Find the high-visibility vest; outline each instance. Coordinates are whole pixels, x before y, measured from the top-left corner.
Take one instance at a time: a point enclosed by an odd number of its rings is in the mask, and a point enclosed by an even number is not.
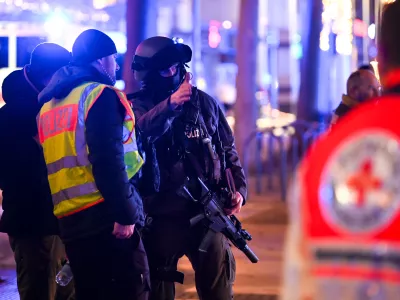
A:
[[[143,160],[138,151],[137,146],[134,126],[135,122],[134,114],[124,93],[113,87],[98,83],[88,82],[73,89],[65,99],[53,99],[43,105],[38,118],[39,139],[43,149],[48,172],[48,178],[51,190],[54,207],[54,213],[59,219],[96,205],[104,200],[96,185],[92,171],[92,167],[88,159],[88,148],[85,136],[85,122],[91,108],[106,87],[114,90],[118,96],[126,111],[123,127],[124,157],[128,179],[132,178],[142,166]]]

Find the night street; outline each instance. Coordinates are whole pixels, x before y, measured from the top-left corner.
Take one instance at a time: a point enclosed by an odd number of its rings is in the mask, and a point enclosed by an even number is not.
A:
[[[253,241],[249,243],[252,249],[258,256],[260,260],[257,264],[250,263],[246,257],[239,251],[235,251],[237,266],[237,270],[235,288],[235,300],[276,300],[279,289],[281,271],[282,249],[287,218],[285,206],[282,202],[278,200],[278,195],[256,196],[251,197],[248,203],[239,215],[245,229],[249,231],[253,237]],[[187,259],[183,259],[179,267],[179,269],[185,273],[185,285],[181,285],[177,284],[177,290],[176,299],[182,300],[197,299],[194,283],[194,274]],[[11,269],[1,269],[0,276],[6,279],[6,283],[0,284],[0,300],[15,300],[19,299],[16,286],[15,272]],[[0,253],[5,250],[0,249]]]

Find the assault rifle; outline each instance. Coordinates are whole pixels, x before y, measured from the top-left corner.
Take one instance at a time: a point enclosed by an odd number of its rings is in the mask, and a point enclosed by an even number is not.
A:
[[[188,197],[193,201],[202,205],[204,211],[191,219],[190,222],[192,226],[203,220],[207,220],[209,229],[199,247],[199,251],[206,252],[209,245],[214,235],[219,232],[222,232],[230,241],[234,245],[246,255],[252,263],[257,263],[259,260],[255,253],[249,248],[246,241],[251,241],[252,237],[247,231],[243,229],[240,221],[234,216],[227,216],[222,207],[216,193],[209,190],[203,181],[199,178],[197,178],[201,188],[201,194],[200,199],[195,199],[184,184],[182,188],[187,197]]]

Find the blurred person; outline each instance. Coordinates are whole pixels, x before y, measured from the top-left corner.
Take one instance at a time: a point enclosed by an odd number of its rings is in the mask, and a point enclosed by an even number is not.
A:
[[[136,138],[134,114],[124,93],[114,87],[116,80],[116,71],[120,68],[116,62],[117,49],[111,38],[102,32],[94,29],[90,29],[81,33],[74,42],[72,50],[72,61],[70,65],[59,70],[39,96],[39,101],[43,106],[38,117],[39,139],[42,144],[47,167],[55,214],[59,220],[61,237],[64,243],[75,281],[77,300],[97,299],[142,300],[147,299],[149,290],[149,273],[146,254],[138,231],[144,223],[143,204],[135,186],[143,160],[139,152]]]
[[[58,235],[59,231],[57,221],[53,213],[53,207],[49,185],[47,178],[46,167],[41,147],[37,142],[37,134],[36,117],[41,107],[37,100],[39,92],[47,85],[52,75],[60,68],[68,64],[70,59],[70,53],[61,46],[51,43],[44,43],[38,45],[31,53],[30,64],[20,70],[16,70],[6,77],[2,85],[2,96],[7,104],[0,109],[0,187],[3,191],[3,212],[0,222],[0,231],[8,234],[11,247],[14,253],[16,264],[18,289],[21,300],[54,299],[73,299],[73,282],[65,287],[57,286],[55,280],[56,275],[65,259],[65,249]]]
[[[141,133],[144,141],[148,141],[146,155],[149,168],[144,167],[142,189],[145,211],[147,216],[144,234],[144,243],[149,259],[152,289],[150,299],[155,300],[172,300],[175,296],[175,282],[183,283],[183,274],[177,271],[178,260],[184,255],[188,257],[195,272],[196,289],[201,300],[224,300],[233,298],[233,286],[236,268],[234,257],[228,241],[222,233],[216,233],[210,240],[210,246],[207,252],[199,252],[199,246],[207,231],[201,222],[191,228],[189,220],[200,213],[202,208],[179,192],[184,183],[196,199],[200,198],[196,177],[204,177],[207,185],[216,192],[227,185],[222,176],[227,168],[231,169],[236,189],[230,203],[226,203],[226,213],[230,215],[239,213],[247,198],[247,186],[245,176],[238,157],[232,132],[217,101],[202,91],[192,86],[186,64],[191,60],[192,52],[189,46],[178,43],[169,38],[157,36],[145,40],[137,47],[132,65],[135,79],[142,83],[142,89],[137,93],[130,96]],[[207,147],[205,141],[212,143]]]
[[[353,109],[335,129],[317,141],[300,165],[290,189],[288,200],[290,220],[285,243],[283,280],[281,296],[282,300],[378,299],[398,300],[400,291],[399,279],[400,273],[396,263],[400,254],[398,229],[400,225],[398,191],[399,152],[398,147],[398,113],[400,106],[400,44],[397,31],[400,25],[400,0],[384,6],[382,15],[378,45],[378,53],[379,71],[383,89],[383,96],[379,97],[377,104],[370,102]]]
[[[386,5],[383,11],[378,48],[379,75],[384,89],[384,94],[396,94],[400,92],[400,84],[399,80],[400,72],[400,43],[396,35],[397,29],[400,23],[400,1],[396,1]]]
[[[374,69],[372,65],[370,64],[364,64],[366,65],[362,65],[357,69],[360,70],[366,70],[370,71],[374,73]]]
[[[361,103],[365,102],[371,99],[375,98],[380,95],[380,84],[373,72],[368,69],[359,69],[351,74],[347,81],[347,94],[342,96],[342,100],[339,105],[334,112],[331,121],[331,126],[336,124],[340,118],[347,114],[351,109],[357,106]]]

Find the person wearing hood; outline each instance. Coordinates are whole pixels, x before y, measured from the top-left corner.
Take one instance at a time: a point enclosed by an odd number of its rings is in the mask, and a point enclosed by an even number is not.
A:
[[[14,71],[5,78],[2,85],[2,95],[6,104],[0,110],[0,187],[3,191],[3,212],[0,222],[0,231],[8,234],[10,242],[15,257],[17,273],[17,285],[21,300],[49,299],[73,299],[73,282],[66,287],[56,286],[55,277],[65,259],[65,250],[59,236],[57,220],[54,216],[50,190],[42,150],[36,139],[37,133],[36,116],[41,107],[37,100],[39,92],[45,87],[54,73],[60,68],[68,64],[70,60],[70,53],[64,48],[54,43],[41,43],[31,53],[30,64],[19,70]]]
[[[347,84],[347,94],[342,96],[342,100],[339,105],[334,112],[331,121],[331,126],[335,125],[341,117],[348,113],[351,109],[364,102],[370,99],[378,97],[380,94],[380,84],[374,73],[369,69],[361,68],[356,71],[352,73],[348,79]]]
[[[75,281],[77,299],[108,299],[147,299],[149,287],[147,259],[138,230],[144,223],[142,200],[135,187],[135,183],[139,176],[143,160],[138,150],[135,131],[135,117],[124,93],[115,88],[117,65],[116,61],[117,49],[111,38],[102,32],[94,29],[90,29],[81,33],[74,42],[72,50],[72,61],[70,65],[59,70],[39,96],[39,101],[43,106],[38,117],[39,139],[42,146],[47,167],[55,214],[59,221],[61,237],[64,243]]]

